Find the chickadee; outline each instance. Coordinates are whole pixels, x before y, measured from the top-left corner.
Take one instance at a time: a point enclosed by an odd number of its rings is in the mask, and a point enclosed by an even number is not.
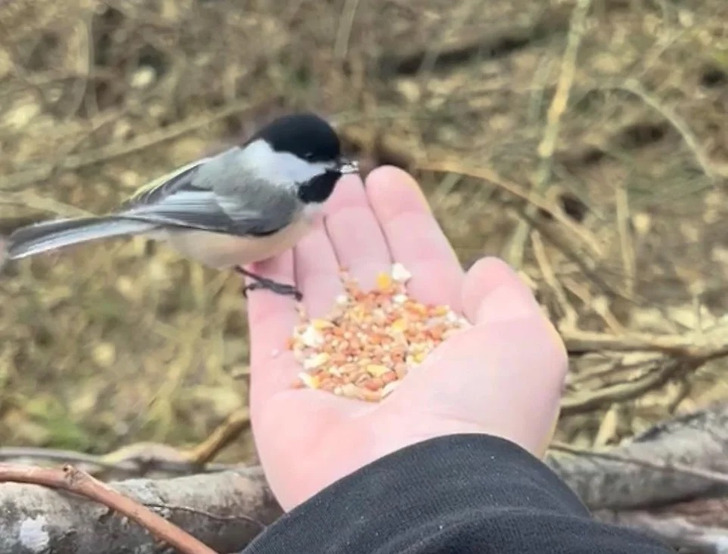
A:
[[[301,299],[301,294],[295,287],[279,283],[244,270],[241,266],[276,256],[294,246],[308,230],[313,218],[330,195],[342,174],[358,173],[358,164],[341,157],[339,137],[328,123],[313,114],[297,114],[281,117],[260,130],[241,146],[236,146],[214,156],[195,161],[143,186],[110,215],[46,221],[18,229],[7,238],[6,255],[9,259],[18,259],[58,248],[91,240],[126,235],[145,235],[153,239],[164,240],[178,252],[205,265],[219,269],[232,267],[255,281],[243,290],[262,288]]]

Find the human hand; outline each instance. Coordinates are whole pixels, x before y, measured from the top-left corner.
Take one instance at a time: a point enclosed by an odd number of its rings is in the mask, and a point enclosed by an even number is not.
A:
[[[399,169],[384,167],[371,172],[364,188],[358,176],[343,176],[327,204],[326,219],[298,244],[294,251],[255,265],[251,271],[280,282],[294,283],[301,290],[308,315],[324,317],[343,290],[338,269],[345,266],[364,289],[374,286],[376,275],[398,261],[414,275],[407,285],[409,294],[421,302],[448,305],[464,314],[474,325],[441,343],[416,370],[411,371],[394,391],[378,404],[349,399],[318,390],[291,388],[302,368],[285,345],[299,319],[291,299],[262,290],[251,293],[248,302],[251,342],[251,418],[256,445],[269,484],[284,509],[290,510],[337,480],[375,460],[411,444],[439,436],[462,433],[486,433],[507,439],[541,457],[552,435],[567,367],[566,350],[555,330],[542,313],[529,289],[505,263],[493,258],[483,258],[465,274],[414,179]]]

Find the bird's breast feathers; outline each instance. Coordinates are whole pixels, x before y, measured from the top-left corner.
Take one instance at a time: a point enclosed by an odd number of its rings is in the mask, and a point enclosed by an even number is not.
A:
[[[166,239],[169,245],[183,255],[210,267],[221,269],[258,262],[281,254],[292,247],[311,230],[311,228],[321,216],[321,208],[317,206],[306,206],[299,218],[276,232],[265,236],[238,236],[199,230],[175,230],[169,229],[162,231],[163,235],[158,237]]]

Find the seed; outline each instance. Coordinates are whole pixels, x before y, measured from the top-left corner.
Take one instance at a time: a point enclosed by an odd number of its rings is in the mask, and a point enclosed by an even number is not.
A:
[[[399,385],[402,381],[393,381],[386,384],[381,391],[381,395],[382,397],[383,398],[387,396],[393,392]]]
[[[329,329],[327,328],[333,327],[333,323],[324,319],[318,318],[311,320],[311,326],[318,330]]]
[[[382,291],[389,289],[392,285],[392,277],[386,273],[380,273],[377,277],[376,282],[378,289]]]
[[[392,268],[391,272],[392,276],[392,279],[400,283],[404,283],[408,281],[413,275],[400,263],[395,263]]]
[[[377,402],[391,393],[412,368],[422,363],[430,351],[448,336],[468,325],[466,320],[445,306],[427,306],[409,297],[404,284],[412,275],[400,264],[395,264],[390,273],[379,274],[374,291],[362,291],[351,277],[342,272],[345,294],[338,298],[333,310],[329,317],[307,320],[304,311],[300,310],[301,324],[297,326],[288,347],[305,369],[295,386],[316,388],[345,397]]]
[[[317,368],[327,362],[330,358],[329,353],[321,352],[311,357],[304,360],[303,365],[304,369],[309,370]]]
[[[319,381],[316,377],[304,372],[300,372],[299,377],[304,385],[310,388],[318,388],[319,385]]]
[[[382,365],[374,364],[370,364],[366,366],[366,372],[375,377],[380,377],[390,371],[389,368]]]
[[[301,335],[301,339],[306,346],[312,347],[319,346],[323,341],[323,336],[313,327],[307,327],[305,331]]]
[[[360,399],[371,402],[376,402],[382,399],[382,395],[381,391],[370,391],[366,389],[361,389],[358,393]]]
[[[359,388],[355,384],[351,383],[346,383],[341,386],[341,394],[345,396],[354,397],[358,396]]]
[[[383,388],[384,384],[381,378],[375,377],[363,382],[363,386],[369,390],[377,391]]]
[[[383,382],[385,385],[390,383],[393,382],[397,381],[398,378],[396,373],[392,371],[388,371],[388,372],[382,375],[381,378]]]

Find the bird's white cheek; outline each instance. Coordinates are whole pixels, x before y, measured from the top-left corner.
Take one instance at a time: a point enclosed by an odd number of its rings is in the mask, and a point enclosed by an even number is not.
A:
[[[308,204],[303,208],[302,213],[303,219],[311,225],[315,225],[323,221],[324,214],[323,205],[321,204]]]

